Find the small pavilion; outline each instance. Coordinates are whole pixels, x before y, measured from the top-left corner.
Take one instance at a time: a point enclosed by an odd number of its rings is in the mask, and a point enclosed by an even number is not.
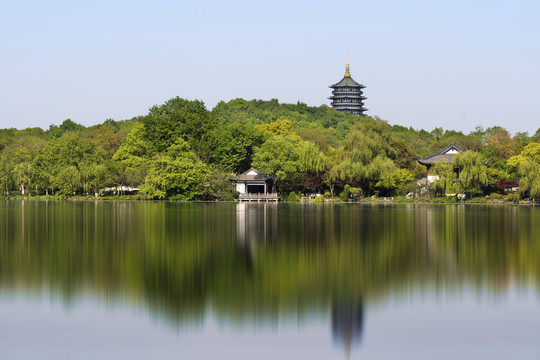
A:
[[[252,168],[242,174],[230,178],[235,184],[236,190],[239,194],[239,200],[252,201],[250,200],[261,201],[259,200],[268,201],[277,201],[278,197],[275,188],[275,177],[271,175],[263,173],[257,170]]]
[[[426,166],[427,170],[427,182],[432,183],[435,181],[439,180],[439,176],[432,173],[432,169],[435,165],[439,163],[446,164],[451,164],[458,153],[463,153],[467,150],[453,143],[435,154],[429,156],[424,159],[420,159],[417,161],[421,164]]]

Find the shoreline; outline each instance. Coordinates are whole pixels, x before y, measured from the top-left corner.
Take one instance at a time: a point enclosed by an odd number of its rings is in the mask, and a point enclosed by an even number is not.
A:
[[[315,200],[317,199],[302,198],[298,201],[289,201],[281,200],[277,203],[295,204],[312,204],[316,205],[343,204],[368,204],[373,205],[377,204],[392,205],[406,204],[423,205],[443,204],[444,205],[495,205],[499,206],[506,205],[510,205],[531,206],[540,205],[540,202],[528,200],[522,200],[518,202],[507,200],[477,198],[473,198],[466,200],[450,200],[453,198],[446,198],[438,197],[436,198],[406,199],[400,198],[367,198],[354,201],[344,201],[334,198]],[[241,203],[237,200],[165,200],[146,199],[135,196],[105,197],[82,196],[78,197],[69,197],[65,198],[53,196],[23,196],[18,195],[14,196],[5,196],[0,198],[2,200],[16,200],[41,201],[45,200],[58,201],[97,201],[112,202],[116,201],[137,202],[166,202],[189,203]]]

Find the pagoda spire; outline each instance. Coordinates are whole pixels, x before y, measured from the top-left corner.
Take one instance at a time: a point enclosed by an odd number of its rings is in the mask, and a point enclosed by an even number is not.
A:
[[[346,64],[346,68],[345,75],[343,76],[347,77],[351,77],[349,67],[349,55],[347,54],[349,54],[347,51]]]

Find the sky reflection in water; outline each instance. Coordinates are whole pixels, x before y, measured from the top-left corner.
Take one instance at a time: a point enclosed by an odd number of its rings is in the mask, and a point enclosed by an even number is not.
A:
[[[540,239],[540,213],[535,207],[371,205],[214,204],[6,201],[0,204],[0,247],[0,346],[8,358],[94,358],[129,356],[133,358],[211,357],[259,358],[298,357],[346,359],[349,348],[351,358],[468,358],[474,356],[496,358],[539,358],[540,315],[539,310]]]

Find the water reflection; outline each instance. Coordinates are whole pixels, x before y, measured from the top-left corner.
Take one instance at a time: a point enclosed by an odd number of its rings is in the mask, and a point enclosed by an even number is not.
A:
[[[333,300],[332,307],[332,333],[334,341],[338,344],[345,347],[347,356],[348,359],[351,347],[351,346],[360,344],[363,335],[364,317],[364,313],[363,304],[361,299],[341,298],[337,298]]]
[[[266,243],[268,239],[268,236],[275,233],[277,226],[277,216],[276,218],[278,203],[248,203],[242,202],[236,204],[236,221],[237,239],[238,243],[254,245],[258,243]]]
[[[237,237],[239,258],[244,260],[245,268],[248,273],[252,275],[253,269],[253,256],[257,246],[264,246],[268,241],[276,238],[276,234],[278,230],[277,221],[278,205],[274,203],[237,203],[236,207]],[[348,359],[351,346],[357,345],[361,342],[363,327],[363,304],[360,297],[353,298],[347,294],[335,294],[331,299],[331,329],[334,342],[346,349]],[[306,229],[311,233],[310,228],[311,224],[306,224]]]
[[[457,294],[471,290],[495,298],[512,288],[538,291],[540,282],[540,211],[534,207],[505,206],[325,205],[268,204],[264,203],[216,204],[44,201],[2,201],[0,205],[0,290],[1,294],[50,292],[68,304],[90,293],[107,301],[126,301],[146,310],[175,327],[200,323],[209,309],[225,324],[275,323],[282,317],[303,319],[317,314],[330,315],[333,340],[347,351],[360,343],[369,329],[364,327],[366,309],[390,298],[397,299],[415,294]]]

